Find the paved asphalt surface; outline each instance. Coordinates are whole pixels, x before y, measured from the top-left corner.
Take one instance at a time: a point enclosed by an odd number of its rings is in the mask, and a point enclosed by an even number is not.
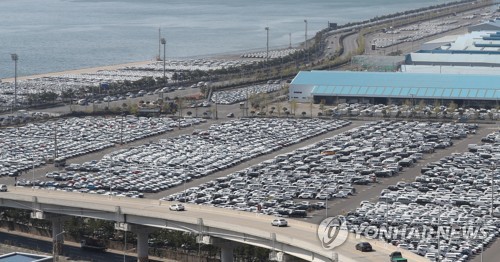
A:
[[[110,198],[102,195],[68,193],[62,191],[34,190],[27,188],[16,187],[2,193],[2,200],[8,205],[24,205],[31,202],[34,195],[43,208],[51,208],[63,214],[76,212],[65,207],[74,207],[83,212],[89,211],[91,215],[98,217],[109,217],[109,212],[114,212],[117,206],[127,214],[127,221],[147,221],[147,225],[155,227],[165,227],[165,220],[169,227],[181,229],[190,228],[196,232],[199,230],[198,219],[203,217],[203,224],[208,235],[224,235],[236,241],[264,243],[271,245],[270,234],[276,232],[276,249],[281,250],[288,245],[282,246],[278,243],[287,243],[291,246],[298,247],[315,252],[320,255],[329,257],[333,254],[331,250],[323,249],[317,235],[317,225],[297,220],[290,220],[288,227],[272,227],[271,222],[274,217],[247,212],[243,212],[227,209],[188,204],[185,212],[168,211],[168,206],[174,202],[160,202],[156,200],[115,197]],[[341,261],[346,262],[377,262],[385,259],[397,248],[380,241],[370,241],[377,251],[367,253],[356,251],[354,247],[360,240],[350,238],[340,246],[336,247],[333,251],[337,252]],[[407,252],[403,254],[413,261],[425,261],[422,257]]]

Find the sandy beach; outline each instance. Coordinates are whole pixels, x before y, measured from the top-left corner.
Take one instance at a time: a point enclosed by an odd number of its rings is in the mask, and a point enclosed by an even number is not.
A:
[[[17,77],[18,81],[21,80],[33,79],[38,78],[52,76],[58,76],[68,74],[76,74],[91,73],[95,73],[102,70],[116,70],[122,68],[124,68],[130,66],[136,66],[145,65],[156,61],[152,60],[149,60],[151,61],[145,61],[135,62],[120,64],[105,66],[87,68],[57,72],[47,73],[35,75]],[[2,82],[13,82],[15,78],[11,77],[13,78],[6,78],[2,79]]]

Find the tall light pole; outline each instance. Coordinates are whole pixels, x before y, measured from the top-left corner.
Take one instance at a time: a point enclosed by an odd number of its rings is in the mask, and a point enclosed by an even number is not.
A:
[[[328,193],[325,199],[325,218],[328,218],[328,199],[330,198],[330,194]]]
[[[497,168],[496,163],[493,163],[490,168],[491,168],[492,172],[491,173],[491,208],[490,215],[493,216],[494,206],[494,176],[496,169]]]
[[[122,112],[121,114],[120,129],[120,145],[123,145],[123,130],[124,114],[126,113]]]
[[[163,52],[163,81],[164,87],[166,84],[166,77],[165,73],[166,67],[166,40],[165,38],[161,38],[161,44],[162,44],[164,49]]]
[[[441,207],[439,204],[438,213],[438,219],[437,236],[437,252],[436,261],[441,262],[440,249],[440,229],[441,223],[440,219],[441,213]]]
[[[11,113],[17,105],[17,67],[18,55],[14,53],[15,54],[11,54],[11,58],[14,62],[15,66],[15,70],[14,87],[14,102],[12,106]]]
[[[305,53],[306,51],[307,61],[309,57],[308,56],[308,52],[307,37],[307,29],[308,23],[306,19],[304,19],[305,27]]]
[[[270,60],[269,59],[269,27],[265,27],[266,32],[267,36],[266,45],[266,61]]]
[[[54,158],[53,156],[54,160],[54,161],[58,158],[58,154],[57,150],[58,152],[57,139],[57,124],[59,123],[55,122],[54,123]]]
[[[54,261],[59,261],[59,253],[61,249],[62,243],[58,241],[59,236],[65,233],[66,233],[66,231],[62,231],[54,236],[53,245]]]

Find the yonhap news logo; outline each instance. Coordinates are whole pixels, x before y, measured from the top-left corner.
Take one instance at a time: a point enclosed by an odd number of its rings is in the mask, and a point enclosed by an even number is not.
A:
[[[330,217],[323,220],[318,227],[317,232],[318,237],[324,249],[332,249],[341,245],[347,240],[349,232],[347,226],[346,220],[344,216],[336,216],[334,217]]]
[[[366,240],[379,240],[384,242],[388,240],[407,241],[418,239],[431,241],[436,239],[447,240],[451,242],[473,241],[486,239],[491,232],[495,230],[490,226],[483,226],[465,225],[461,226],[455,225],[404,225],[390,226],[384,225],[380,226],[376,226],[365,223],[361,225],[350,225],[344,216],[337,216],[324,219],[319,225],[317,229],[317,236],[323,248],[329,250],[333,249],[345,243],[350,233],[356,241],[362,238]]]

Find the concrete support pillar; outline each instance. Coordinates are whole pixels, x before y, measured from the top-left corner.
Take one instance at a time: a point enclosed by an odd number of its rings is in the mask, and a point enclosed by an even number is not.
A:
[[[222,245],[221,248],[221,262],[233,262],[234,256],[234,247],[229,245]]]
[[[137,238],[137,262],[145,262],[149,261],[148,255],[149,251],[149,247],[148,242],[149,235],[154,229],[144,226],[139,225],[120,222],[121,223],[115,223],[115,229],[120,230],[127,232],[127,231],[131,231],[136,234]]]
[[[145,262],[149,261],[148,256],[149,247],[148,244],[149,231],[147,230],[142,230],[135,232],[137,236],[137,261],[140,262]]]
[[[208,245],[213,245],[217,247],[221,248],[221,262],[233,262],[234,260],[234,248],[238,246],[239,244],[235,242],[214,237],[208,236],[200,236],[198,237],[197,238],[197,242],[200,243]]]

